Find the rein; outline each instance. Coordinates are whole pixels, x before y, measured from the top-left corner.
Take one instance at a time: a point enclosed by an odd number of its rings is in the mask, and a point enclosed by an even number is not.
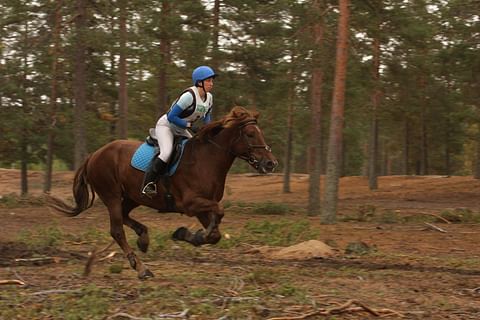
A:
[[[247,138],[243,133],[243,128],[249,125],[257,125],[256,120],[251,120],[239,126],[239,134],[236,138],[232,140],[227,150],[214,141],[208,138],[208,142],[212,144],[221,150],[222,150],[231,154],[235,157],[237,157],[248,162],[248,163],[256,168],[259,166],[259,162],[252,154],[253,150],[258,149],[263,149],[267,151],[267,152],[271,152],[271,147],[265,144],[261,145],[255,145],[250,143]],[[247,154],[237,154],[232,151],[232,147],[239,139],[243,138],[248,147]]]

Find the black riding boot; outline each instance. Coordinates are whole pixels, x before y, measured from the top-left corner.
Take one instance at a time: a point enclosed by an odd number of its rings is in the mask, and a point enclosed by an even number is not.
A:
[[[156,182],[160,176],[166,174],[167,165],[164,161],[157,157],[155,157],[150,166],[146,171],[142,188],[141,193],[151,198],[157,194]]]

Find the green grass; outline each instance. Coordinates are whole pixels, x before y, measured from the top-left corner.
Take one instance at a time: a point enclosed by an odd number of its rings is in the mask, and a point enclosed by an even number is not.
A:
[[[50,226],[52,227],[39,228],[33,231],[27,230],[22,230],[17,237],[17,241],[24,243],[32,249],[50,248],[58,245],[65,240],[65,236],[63,232],[56,226]]]
[[[456,209],[452,210],[445,210],[440,213],[440,217],[444,218],[453,223],[480,223],[480,213],[476,212],[472,212],[471,210],[467,209]]]
[[[0,195],[0,207],[7,208],[23,207],[36,206],[43,206],[45,203],[43,196],[39,196],[29,195],[21,196],[14,193],[10,193],[8,194]]]
[[[308,220],[302,220],[294,222],[290,220],[281,220],[277,222],[264,221],[260,222],[248,222],[245,226],[240,236],[242,238],[248,243],[254,244],[278,246],[287,246],[309,240],[316,239],[319,235],[318,231],[312,228]]]
[[[289,205],[270,201],[257,203],[252,203],[241,201],[227,201],[229,200],[223,202],[223,205],[227,212],[244,213],[252,213],[260,215],[284,215],[289,213],[293,211],[293,210]]]

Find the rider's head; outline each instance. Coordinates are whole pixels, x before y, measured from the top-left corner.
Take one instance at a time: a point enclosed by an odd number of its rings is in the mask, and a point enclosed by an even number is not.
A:
[[[211,67],[205,66],[199,66],[193,70],[192,77],[193,85],[196,86],[203,87],[203,81],[210,78],[215,78],[217,75]]]

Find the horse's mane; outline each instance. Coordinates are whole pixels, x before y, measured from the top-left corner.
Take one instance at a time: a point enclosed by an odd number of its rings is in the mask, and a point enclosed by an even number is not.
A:
[[[206,138],[214,136],[219,133],[222,129],[226,128],[230,128],[238,126],[250,121],[257,121],[259,114],[257,111],[250,111],[240,106],[235,106],[229,113],[222,118],[218,120],[212,122],[206,125],[197,133],[196,137],[201,140],[203,140]]]

